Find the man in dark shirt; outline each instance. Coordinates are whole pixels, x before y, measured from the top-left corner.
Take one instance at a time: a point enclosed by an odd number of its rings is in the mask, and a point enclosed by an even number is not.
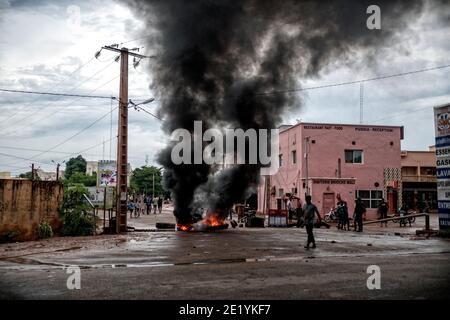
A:
[[[380,219],[386,219],[389,207],[387,203],[388,202],[385,202],[383,198],[382,198],[380,203],[378,207],[378,212],[380,216]],[[387,228],[387,221],[385,221],[380,223],[382,227],[384,223]]]
[[[355,220],[354,231],[362,232],[363,230],[363,216],[366,212],[366,209],[360,198],[357,198],[354,211],[354,218]]]
[[[313,233],[314,219],[316,213],[317,215],[320,226],[321,218],[317,208],[311,201],[311,196],[307,195],[305,198],[306,203],[303,208],[303,214],[304,224],[308,235],[307,242],[307,243],[305,247],[308,251],[309,250],[309,246],[312,242],[312,248],[316,248],[316,246],[314,237]]]

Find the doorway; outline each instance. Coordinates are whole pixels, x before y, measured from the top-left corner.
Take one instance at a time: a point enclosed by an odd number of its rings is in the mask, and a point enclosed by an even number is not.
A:
[[[329,212],[329,211],[335,207],[335,194],[333,193],[323,193],[323,200],[322,211],[322,215],[324,215]]]

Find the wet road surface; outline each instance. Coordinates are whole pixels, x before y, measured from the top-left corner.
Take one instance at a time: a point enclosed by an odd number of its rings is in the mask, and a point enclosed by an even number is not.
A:
[[[230,229],[211,233],[159,232],[137,232],[121,235],[69,238],[55,238],[41,241],[0,245],[0,298],[19,299],[254,299],[318,299],[322,298],[357,299],[398,298],[410,299],[450,298],[450,241],[441,239],[417,237],[410,233],[411,229],[405,229],[399,234],[395,230],[372,227],[362,234],[328,229],[315,229],[318,248],[307,251],[303,247],[306,236],[304,229]],[[81,267],[81,290],[68,290],[66,283],[69,275],[63,267],[74,265]],[[366,284],[369,275],[366,271],[369,265],[378,265],[381,270],[381,290],[368,290]]]

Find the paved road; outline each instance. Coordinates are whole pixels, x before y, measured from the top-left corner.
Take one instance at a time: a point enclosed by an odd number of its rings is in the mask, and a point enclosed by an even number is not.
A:
[[[75,299],[170,299],[318,299],[322,298],[355,299],[402,298],[409,299],[450,298],[450,244],[448,240],[419,238],[409,234],[411,229],[402,229],[402,233],[396,235],[397,229],[372,227],[363,234],[326,229],[316,230],[318,249],[307,251],[302,247],[306,238],[304,229],[232,229],[211,233],[157,232],[136,232],[125,235],[72,238],[57,238],[41,241],[0,245],[0,298]],[[81,265],[81,290],[68,290],[66,284],[68,276],[63,268],[69,265]],[[368,290],[366,284],[368,276],[366,272],[369,265],[378,265],[381,269],[381,290]]]

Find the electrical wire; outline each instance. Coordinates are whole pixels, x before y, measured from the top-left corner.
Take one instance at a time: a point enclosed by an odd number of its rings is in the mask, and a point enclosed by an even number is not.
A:
[[[21,129],[25,127],[28,127],[44,119],[48,120],[47,119],[57,114],[62,111],[67,107],[72,105],[76,102],[82,98],[77,98],[71,102],[61,107],[58,108],[60,109],[54,112],[49,115],[46,115],[40,118],[35,119],[34,121],[30,122],[27,124],[19,127],[12,131],[4,133],[4,135],[10,136],[10,135],[15,133]],[[94,92],[110,83],[118,78],[121,75],[117,75],[117,76],[109,80],[93,90],[89,92],[89,94]],[[110,96],[111,97],[108,98],[113,100],[117,98]]]
[[[257,93],[256,96],[265,95],[280,94],[287,93],[291,93],[295,92],[312,90],[319,89],[334,87],[342,86],[360,83],[386,79],[391,78],[414,74],[431,71],[448,68],[450,67],[450,65],[446,65],[438,66],[430,68],[422,69],[406,72],[388,75],[379,76],[371,78],[364,79],[352,81],[337,83],[325,85],[311,87],[280,90],[276,90],[268,92]]]
[[[68,91],[70,92],[68,93],[72,92],[78,88],[84,83],[88,81],[105,70],[114,63],[114,59],[113,61],[101,69],[96,72],[87,79],[86,79],[81,82],[75,87]],[[42,107],[37,109],[29,115],[22,118],[15,122],[20,122],[20,123],[24,120],[31,117],[40,112],[41,112],[47,108],[55,102],[51,102]],[[12,125],[6,127],[2,129],[2,132],[5,132],[5,129],[9,129],[11,127],[15,125],[15,123],[10,124]],[[21,127],[27,126],[26,124]],[[92,93],[93,91],[89,92]]]
[[[50,89],[54,89],[61,85],[63,83],[72,76],[83,68],[95,59],[95,57],[93,57],[90,59],[75,70],[68,75],[62,79],[56,84],[55,85],[50,87]],[[18,110],[18,111],[14,113],[10,116],[0,121],[0,124],[5,122],[13,117],[19,113],[20,113],[21,110]],[[37,101],[37,99],[26,104],[25,107]]]
[[[0,91],[5,92],[21,93],[28,94],[46,95],[57,96],[71,97],[88,98],[109,99],[111,99],[111,96],[104,96],[92,95],[72,94],[58,93],[46,92],[30,91],[18,90],[6,89],[0,88]]]

